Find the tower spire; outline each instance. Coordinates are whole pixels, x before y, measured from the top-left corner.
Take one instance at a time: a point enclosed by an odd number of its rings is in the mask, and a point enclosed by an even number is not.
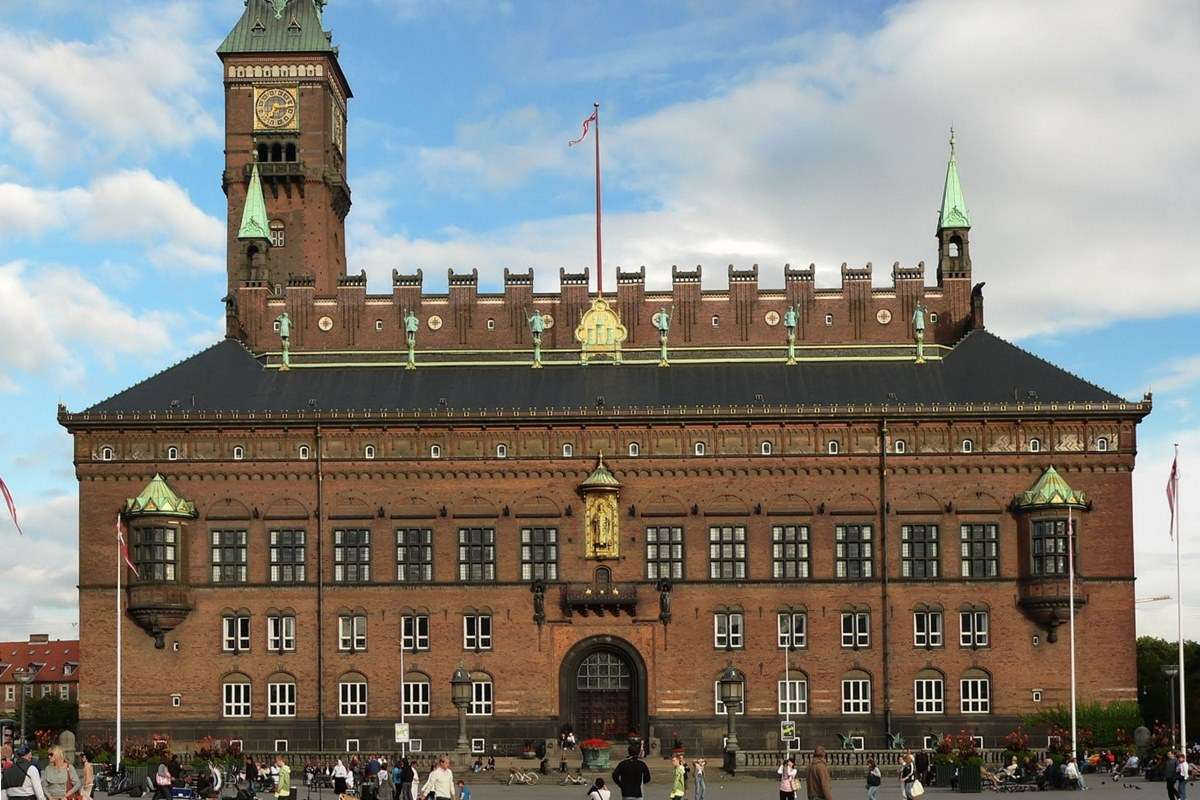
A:
[[[247,194],[237,238],[241,240],[254,240],[258,239],[270,241],[269,224],[265,207],[265,200],[258,170],[257,162],[253,162]]]
[[[970,228],[969,215],[965,204],[957,171],[956,152],[956,142],[954,130],[951,126],[949,142],[950,149],[939,221],[939,230],[951,228]]]

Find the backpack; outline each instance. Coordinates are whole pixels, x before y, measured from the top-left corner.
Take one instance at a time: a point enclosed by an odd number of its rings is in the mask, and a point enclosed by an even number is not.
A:
[[[5,790],[21,787],[24,784],[31,762],[16,761],[8,769],[4,770],[0,779],[0,785]]]

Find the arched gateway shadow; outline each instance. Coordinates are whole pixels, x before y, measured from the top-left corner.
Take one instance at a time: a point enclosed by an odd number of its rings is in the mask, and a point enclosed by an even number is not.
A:
[[[559,707],[560,724],[570,725],[581,741],[592,736],[621,740],[634,730],[644,737],[648,731],[647,694],[647,673],[644,660],[636,648],[624,639],[608,635],[598,635],[582,640],[571,647],[562,660],[559,677]]]

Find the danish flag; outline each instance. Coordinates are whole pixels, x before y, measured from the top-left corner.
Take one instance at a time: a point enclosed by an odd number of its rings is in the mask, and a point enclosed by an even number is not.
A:
[[[136,577],[141,577],[130,556],[126,538],[127,530],[119,512],[116,519],[116,532],[119,548],[122,556],[126,564]]]
[[[14,525],[17,529],[19,534],[24,535],[18,521],[16,506],[10,491],[1,477],[0,479],[0,492],[3,496]]]
[[[1170,523],[1169,532],[1173,540],[1174,537],[1178,507],[1177,502],[1178,475],[1177,454],[1173,462],[1168,482],[1166,488],[1166,492],[1170,513]]]

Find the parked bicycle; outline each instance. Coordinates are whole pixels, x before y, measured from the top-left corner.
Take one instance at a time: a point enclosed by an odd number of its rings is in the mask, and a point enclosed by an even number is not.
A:
[[[510,766],[507,784],[510,785],[518,784],[523,785],[536,785],[540,777],[537,771],[532,770],[528,771],[523,771]]]

